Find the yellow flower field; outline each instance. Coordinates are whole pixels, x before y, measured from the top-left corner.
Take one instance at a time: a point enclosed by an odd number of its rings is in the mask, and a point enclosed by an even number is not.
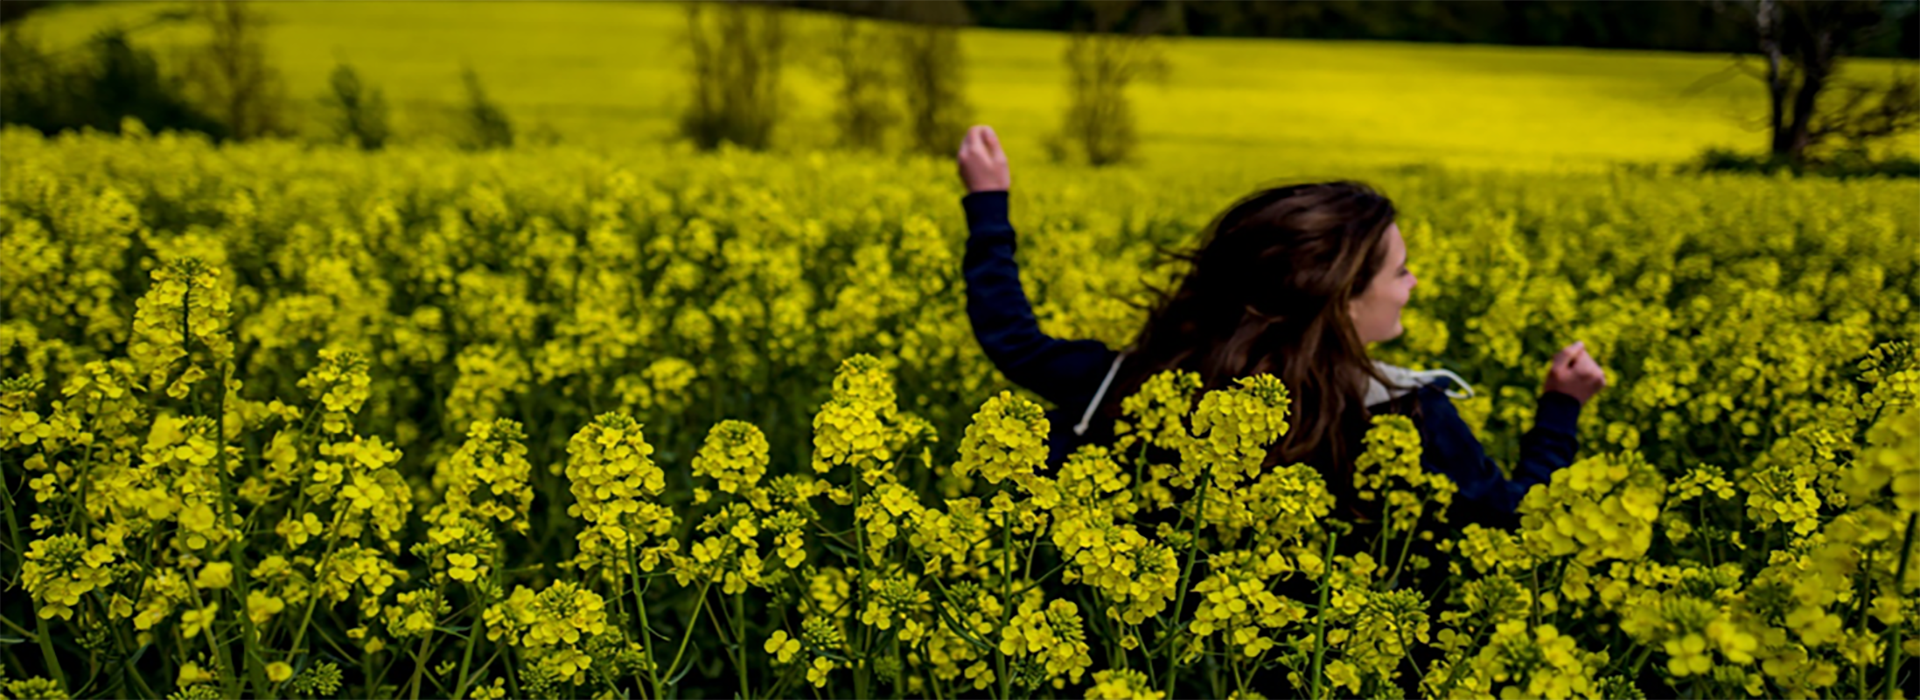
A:
[[[1584,339],[1614,384],[1581,414],[1582,459],[1527,496],[1517,531],[1445,523],[1452,483],[1423,473],[1406,419],[1376,419],[1356,486],[1389,510],[1380,523],[1341,525],[1320,472],[1300,464],[1262,472],[1258,458],[1297,421],[1284,384],[1263,376],[1199,397],[1191,377],[1165,373],[1126,403],[1127,434],[1044,475],[1044,407],[1000,378],[971,339],[958,272],[966,231],[949,162],[818,153],[697,155],[677,148],[531,149],[481,155],[412,147],[374,155],[272,142],[224,147],[170,135],[42,137],[13,128],[0,135],[0,466],[5,468],[5,692],[8,697],[871,697],[1503,696],[1903,697],[1920,655],[1913,534],[1920,503],[1920,245],[1920,186],[1906,181],[1344,168],[1394,197],[1420,287],[1403,338],[1375,349],[1389,363],[1453,369],[1481,390],[1458,406],[1497,461],[1507,464],[1530,417],[1538,363],[1572,338]],[[1028,287],[1049,333],[1126,344],[1146,281],[1177,273],[1152,248],[1187,245],[1218,208],[1258,183],[1208,168],[1098,172],[1023,164],[1012,210]]]

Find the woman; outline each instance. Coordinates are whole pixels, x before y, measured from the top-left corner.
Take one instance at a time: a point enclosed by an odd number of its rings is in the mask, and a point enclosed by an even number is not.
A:
[[[1007,205],[1010,177],[1007,160],[991,127],[970,128],[958,154],[959,173],[969,192],[963,199],[970,232],[964,264],[970,321],[988,357],[1009,379],[1053,403],[1050,465],[1058,465],[1078,444],[1111,442],[1120,403],[1154,373],[1177,368],[1199,373],[1205,391],[1228,387],[1239,377],[1265,373],[1280,375],[1290,392],[1294,425],[1270,453],[1267,465],[1305,463],[1320,468],[1343,511],[1365,519],[1353,494],[1351,470],[1372,413],[1409,414],[1421,432],[1423,467],[1450,476],[1459,486],[1450,520],[1510,526],[1525,491],[1573,461],[1577,446],[1575,424],[1580,408],[1606,384],[1604,374],[1579,341],[1557,352],[1548,369],[1533,428],[1521,438],[1521,456],[1512,480],[1504,477],[1456,412],[1438,380],[1444,377],[1470,391],[1458,377],[1447,371],[1416,372],[1369,360],[1366,345],[1390,340],[1403,332],[1399,315],[1415,285],[1391,201],[1365,186],[1347,181],[1266,189],[1236,203],[1213,222],[1200,249],[1186,257],[1194,266],[1175,291],[1164,296],[1129,350],[1118,352],[1095,340],[1060,340],[1041,334],[1019,281]]]

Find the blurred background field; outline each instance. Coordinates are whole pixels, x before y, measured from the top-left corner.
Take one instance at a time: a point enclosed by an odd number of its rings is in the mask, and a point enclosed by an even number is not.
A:
[[[1913,1],[1628,3],[963,3],[975,20],[911,25],[869,17],[938,4],[525,2],[33,3],[5,0],[0,18],[0,502],[11,540],[0,544],[5,697],[764,697],[967,696],[1154,697],[1108,672],[1145,669],[1170,698],[1310,682],[1339,696],[1391,697],[1432,670],[1421,696],[1538,696],[1549,679],[1605,679],[1608,697],[1894,697],[1920,653],[1920,571],[1906,566],[1920,519],[1920,142],[1920,31],[1856,45],[1847,33],[1913,18]],[[1020,276],[1043,332],[1124,347],[1144,321],[1147,287],[1185,272],[1158,249],[1189,247],[1228,202],[1273,181],[1359,179],[1391,197],[1419,285],[1403,315],[1408,332],[1367,352],[1397,366],[1452,369],[1476,390],[1454,406],[1496,465],[1514,465],[1554,351],[1582,340],[1609,379],[1576,419],[1581,463],[1529,497],[1521,540],[1394,525],[1392,536],[1460,544],[1431,598],[1379,564],[1335,553],[1329,517],[1282,551],[1189,499],[1186,537],[1120,512],[1170,493],[1169,470],[1114,462],[1060,481],[1109,484],[1048,507],[1030,492],[992,526],[979,454],[1014,451],[979,436],[1048,429],[1004,409],[1011,384],[974,341],[961,267],[970,240],[953,153],[969,124],[993,124],[1011,157]],[[1263,589],[1313,573],[1308,558],[1331,564],[1314,620],[1260,622],[1289,656],[1274,659],[1200,628],[1187,606],[1247,561],[1274,568],[1232,585]],[[1045,31],[1046,11],[1143,7],[1219,20],[1221,8],[1326,10],[1266,35]],[[1792,76],[1834,72],[1811,123],[1766,118],[1808,82],[1753,80],[1768,45]],[[1044,598],[1073,666],[1005,650]],[[1529,45],[1435,42],[1489,29],[1479,11],[1533,30],[1541,12],[1567,20]],[[1688,34],[1647,19],[1676,6],[1728,27],[1682,53]],[[1387,42],[1335,19],[1377,19],[1405,7],[1433,13],[1433,32],[1405,14]],[[1309,490],[1238,490],[1277,504],[1244,511],[1306,517]],[[1387,630],[1415,629],[1435,665],[1385,650]],[[1138,530],[1108,557],[1059,537]],[[1112,589],[1145,603],[1125,634],[1110,625]],[[611,533],[645,532],[644,550],[615,554]],[[1135,567],[1116,578],[1066,566],[1090,560]],[[1754,37],[1742,23],[1771,17],[1791,31]],[[1844,60],[1809,58],[1807,46],[1853,45]]]
[[[1167,80],[1130,86],[1140,139],[1138,167],[1248,168],[1257,172],[1349,164],[1592,169],[1620,162],[1670,163],[1690,159],[1708,146],[1751,151],[1764,144],[1765,88],[1761,82],[1728,73],[1725,54],[1570,48],[1202,37],[1166,38]],[[268,22],[267,57],[283,74],[297,129],[311,139],[325,136],[316,101],[337,61],[352,62],[364,82],[383,88],[392,105],[396,140],[428,144],[446,139],[460,96],[459,70],[466,63],[484,79],[488,93],[524,129],[550,128],[557,139],[595,149],[669,140],[687,99],[685,16],[680,4],[593,2],[286,2],[259,5]],[[977,123],[993,124],[1015,158],[1038,156],[1042,134],[1055,126],[1067,96],[1061,55],[1069,39],[1059,33],[970,27],[960,30],[965,95]],[[806,150],[831,146],[835,78],[818,56],[838,18],[823,12],[789,10],[791,53],[780,88],[790,101],[773,133],[773,149]],[[138,28],[129,37],[164,58],[207,39],[208,29],[191,22],[146,23],[179,3],[116,2],[47,7],[21,23],[50,49],[79,47],[92,33],[115,24]],[[1841,78],[1881,81],[1915,65],[1902,59],[1857,59],[1842,65]],[[1875,146],[1887,153],[1920,156],[1920,136],[1912,134]]]

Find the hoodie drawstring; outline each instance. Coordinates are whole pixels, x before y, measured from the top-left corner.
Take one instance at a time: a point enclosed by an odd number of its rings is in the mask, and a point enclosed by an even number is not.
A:
[[[1093,398],[1088,405],[1081,420],[1074,428],[1074,433],[1078,436],[1083,436],[1096,409],[1100,404],[1110,384],[1122,362],[1129,352],[1122,351],[1115,359]]]

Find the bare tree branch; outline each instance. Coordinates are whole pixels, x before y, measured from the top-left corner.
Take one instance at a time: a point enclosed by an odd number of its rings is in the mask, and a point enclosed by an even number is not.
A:
[[[1736,53],[1728,69],[1701,78],[1682,92],[1689,95],[1724,80],[1727,72],[1738,71],[1761,81],[1767,87],[1770,152],[1797,163],[1807,161],[1809,147],[1839,139],[1854,147],[1920,128],[1920,105],[1913,100],[1913,88],[1898,83],[1883,89],[1862,85],[1840,88],[1830,85],[1847,56],[1885,30],[1881,6],[1870,0],[1710,0],[1705,4],[1719,16],[1728,17],[1753,31],[1765,68],[1750,67],[1745,53]],[[1843,90],[1839,102],[1821,97],[1834,89]]]

